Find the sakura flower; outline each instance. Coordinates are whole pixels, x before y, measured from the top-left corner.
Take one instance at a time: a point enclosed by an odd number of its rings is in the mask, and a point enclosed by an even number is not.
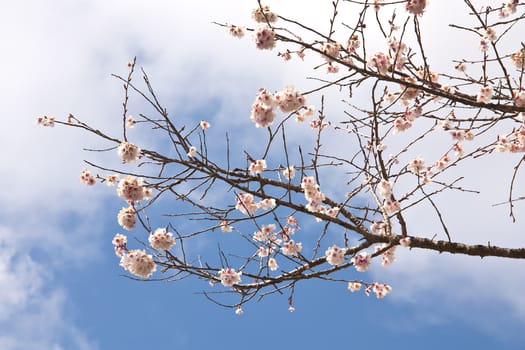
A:
[[[192,158],[196,157],[197,153],[197,150],[195,146],[191,146],[189,149],[188,153],[187,154],[188,157]]]
[[[241,306],[238,306],[235,311],[235,314],[240,316],[240,314],[241,316],[244,312]]]
[[[515,13],[517,8],[517,6],[519,2],[519,0],[508,0],[505,5],[505,9],[510,13]]]
[[[266,210],[274,208],[276,206],[276,202],[274,198],[266,198],[259,202],[261,208],[264,210]]]
[[[372,285],[365,285],[365,289],[364,292],[366,296],[370,296],[369,295],[372,289]]]
[[[408,0],[405,6],[406,10],[411,13],[415,15],[422,15],[424,11],[427,4],[427,0]]]
[[[267,127],[272,124],[275,118],[275,110],[276,102],[273,95],[265,89],[261,88],[256,96],[255,102],[252,104],[252,108],[250,118],[256,125],[256,127]]]
[[[321,130],[327,126],[328,124],[325,122],[323,122],[323,119],[319,118],[315,118],[317,119],[313,119],[309,124],[310,127],[314,130]]]
[[[80,175],[79,178],[80,181],[85,184],[89,186],[91,186],[95,184],[96,182],[95,178],[91,173],[89,170],[83,170]]]
[[[227,28],[230,35],[237,38],[241,38],[244,36],[245,32],[244,28],[242,27],[230,24]]]
[[[166,228],[157,228],[154,232],[150,234],[148,239],[150,244],[154,249],[163,250],[168,250],[175,244],[175,240],[172,233],[168,232]]]
[[[433,166],[436,171],[440,171],[444,170],[447,167],[450,160],[449,156],[447,155],[445,155],[439,160],[435,162]]]
[[[249,167],[249,170],[252,175],[260,174],[263,170],[267,168],[267,165],[265,160],[263,159],[258,159],[260,160],[256,160],[256,162],[252,162]]]
[[[147,192],[144,187],[142,178],[138,178],[131,175],[129,175],[122,179],[121,179],[117,187],[117,194],[124,199],[129,202],[133,202],[138,201],[145,199]]]
[[[330,62],[327,66],[327,73],[338,73],[339,71],[339,66],[331,63]]]
[[[237,196],[236,200],[236,204],[235,208],[240,211],[244,214],[248,215],[252,215],[260,206],[259,203],[254,202],[253,197],[253,195],[246,193],[239,193]]]
[[[389,198],[392,194],[392,184],[388,181],[382,178],[377,187],[377,189],[380,195],[384,198]]]
[[[384,235],[386,234],[386,224],[382,221],[378,221],[380,222],[374,222],[370,227],[370,229],[373,233],[377,234]]]
[[[374,282],[373,287],[372,289],[378,299],[380,299],[384,297],[391,292],[392,289],[391,286],[387,285],[388,284],[383,284],[376,282]]]
[[[473,131],[471,130],[467,130],[464,135],[464,138],[469,141],[474,139],[475,135]]]
[[[297,256],[300,252],[302,249],[302,243],[297,243],[296,244],[294,240],[290,240],[286,242],[285,242],[281,248],[282,252],[286,255]]]
[[[465,132],[462,130],[452,130],[451,132],[450,130],[450,135],[451,135],[453,140],[457,141],[461,141],[463,140],[465,136]]]
[[[333,207],[326,209],[324,213],[329,216],[332,217],[336,217],[338,214],[340,210],[340,208],[338,207]]]
[[[131,250],[122,256],[120,264],[123,268],[127,270],[131,273],[140,277],[144,278],[148,277],[156,271],[156,265],[151,255],[148,255],[145,250]]]
[[[260,23],[264,23],[268,22],[273,23],[277,21],[278,17],[276,13],[270,11],[270,7],[267,5],[262,5],[262,6],[255,8],[252,12],[252,19],[257,22]]]
[[[119,176],[116,174],[109,174],[111,175],[107,175],[105,179],[106,181],[107,186],[111,186],[116,185],[119,180]]]
[[[210,123],[204,120],[201,120],[200,122],[200,126],[203,131],[207,130],[211,125],[210,124]]]
[[[131,206],[126,208],[124,207],[120,210],[117,216],[117,220],[120,226],[129,231],[129,230],[133,230],[135,227],[136,221],[135,212],[134,208]]]
[[[420,156],[418,156],[410,161],[407,166],[407,170],[411,172],[416,175],[422,173],[424,169],[424,159]]]
[[[262,257],[266,257],[270,255],[273,251],[273,249],[269,247],[265,246],[259,246],[257,251],[257,255],[262,258]]]
[[[409,247],[411,243],[411,241],[410,237],[405,237],[401,239],[400,238],[399,242],[402,247]]]
[[[357,271],[361,272],[365,272],[370,266],[371,262],[371,257],[370,253],[365,252],[361,252],[357,254],[351,259],[351,261],[354,265]]]
[[[280,52],[279,51],[278,56],[283,58],[284,61],[288,61],[292,59],[291,51],[287,49],[285,52]]]
[[[333,246],[328,248],[325,252],[326,259],[329,264],[332,265],[337,265],[341,264],[344,260],[344,254],[346,250],[346,249],[338,247],[337,245],[333,245]]]
[[[275,258],[269,258],[268,261],[268,266],[272,272],[273,271],[278,270],[279,266],[277,263]]]
[[[412,87],[408,87],[407,85],[400,85],[401,90],[400,93],[400,98],[402,102],[406,105],[408,105],[410,100],[414,99],[420,94],[420,90]],[[413,84],[417,83],[416,79],[412,77],[403,77],[405,78],[400,79],[407,83]]]
[[[292,112],[304,106],[306,102],[305,97],[301,93],[291,86],[287,86],[285,89],[275,94],[275,100],[282,112],[287,113]]]
[[[484,52],[488,51],[488,50],[490,46],[490,42],[487,38],[483,37],[484,38],[480,39],[479,46],[480,51]]]
[[[381,52],[376,52],[370,59],[368,63],[369,66],[377,68],[378,72],[381,74],[387,74],[389,69],[391,66],[391,57]]]
[[[241,279],[242,271],[236,272],[235,269],[229,268],[225,268],[227,269],[222,269],[219,271],[219,275],[221,282],[224,286],[232,286],[236,284],[240,283]]]
[[[260,26],[255,30],[254,35],[256,46],[259,49],[267,49],[272,50],[275,46],[275,33],[270,27],[266,26]]]
[[[231,225],[230,226],[226,220],[222,220],[220,224],[221,232],[231,232],[233,231],[233,227]]]
[[[133,128],[135,126],[136,122],[132,115],[130,115],[126,117],[126,126],[129,128]]]
[[[441,128],[446,131],[450,130],[451,128],[450,120],[448,118],[444,118],[446,119],[440,120],[437,122],[437,126]]]
[[[112,243],[114,246],[115,253],[118,257],[122,257],[122,255],[126,252],[127,248],[126,247],[127,242],[127,238],[124,234],[117,233],[114,237],[112,241]]]
[[[53,116],[45,116],[37,118],[37,124],[41,125],[45,127],[54,127],[56,118]]]
[[[261,242],[267,241],[274,242],[277,237],[273,232],[276,228],[276,224],[270,224],[266,225],[261,225],[261,230],[257,232],[253,235],[253,239],[256,241]]]
[[[383,205],[385,210],[388,214],[393,214],[401,210],[401,208],[399,202],[395,200],[394,200],[389,199],[385,200]]]
[[[349,54],[355,53],[356,50],[360,47],[360,43],[359,38],[357,34],[352,34],[349,38],[347,42],[346,50],[347,50]]]
[[[308,202],[306,209],[311,212],[319,212],[322,207],[321,205],[326,196],[319,190],[319,186],[316,183],[313,177],[303,177],[301,184],[301,188],[304,190],[305,196]]]
[[[412,122],[404,117],[397,117],[394,121],[393,125],[394,129],[393,134],[397,134],[406,130],[412,127]]]
[[[426,69],[420,69],[417,71],[417,75],[420,79],[425,80],[429,80],[434,83],[437,83],[439,78],[439,74],[435,72],[424,70]]]
[[[383,266],[387,266],[391,264],[396,260],[395,255],[395,250],[396,246],[392,246],[392,247],[381,254],[382,260],[382,264]],[[387,245],[388,244],[383,244],[379,246],[374,247],[376,252],[383,250]]]
[[[283,175],[286,179],[290,180],[294,178],[295,176],[295,167],[293,166],[289,166],[283,170]]]
[[[361,289],[362,284],[359,282],[349,282],[347,288],[349,291],[353,293],[353,292],[358,291]]]
[[[287,225],[291,225],[297,227],[298,227],[298,222],[297,218],[296,218],[293,216],[288,216],[287,219]]]
[[[130,143],[123,141],[119,146],[117,150],[118,150],[118,155],[120,156],[124,163],[133,163],[139,158],[141,149],[136,146]]]
[[[494,42],[495,42],[497,38],[496,31],[491,27],[487,27],[487,28],[485,32],[484,37],[488,39],[489,41]]]
[[[452,150],[455,152],[455,156],[457,157],[461,157],[464,151],[464,147],[463,146],[459,141],[452,146]]]
[[[332,62],[334,58],[338,58],[341,47],[340,43],[334,42],[328,42],[322,45],[324,46],[321,49],[323,56],[327,62]]]

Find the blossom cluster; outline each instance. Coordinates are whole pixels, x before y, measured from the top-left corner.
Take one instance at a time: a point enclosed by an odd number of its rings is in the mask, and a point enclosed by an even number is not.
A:
[[[509,16],[511,14],[512,14],[516,13],[518,2],[519,4],[519,0],[508,0],[507,2],[503,4],[502,8],[500,9],[499,16],[502,18]]]
[[[399,202],[393,198],[392,193],[392,183],[382,178],[377,185],[377,190],[382,198],[384,199],[383,207],[388,214],[392,214],[401,210]],[[375,228],[372,230],[379,230],[379,228]]]
[[[127,245],[127,238],[124,234],[117,233],[114,237],[112,241],[112,243],[114,246],[114,250],[117,257],[122,257],[122,256],[127,250],[126,243]]]
[[[37,124],[47,127],[54,127],[55,122],[56,118],[53,116],[44,116],[42,117],[38,117],[37,120]]]
[[[405,6],[406,10],[411,13],[415,15],[422,15],[427,5],[427,1],[425,0],[408,0]]]
[[[273,123],[276,115],[275,111],[278,106],[282,112],[287,113],[294,112],[305,106],[306,99],[301,93],[291,86],[287,86],[284,90],[278,92],[274,95],[265,88],[261,88],[256,96],[254,103],[252,104],[252,108],[250,118],[256,125],[256,127],[268,127]]]
[[[393,246],[381,254],[382,260],[382,264],[383,266],[387,266],[391,264],[395,261],[395,254],[396,246]],[[375,251],[376,253],[384,249],[389,245],[387,244],[383,244],[375,247]]]
[[[133,274],[143,278],[147,278],[156,271],[156,265],[153,259],[152,255],[148,254],[145,250],[140,250],[129,250],[123,254],[121,258],[120,265],[126,270]]]
[[[163,250],[168,250],[175,244],[175,240],[172,233],[168,232],[166,228],[157,228],[154,232],[150,234],[148,240],[150,244],[154,249]]]
[[[491,84],[487,84],[481,88],[477,95],[477,102],[487,103],[490,102],[491,99],[493,94],[493,88]]]
[[[235,208],[241,212],[246,215],[252,215],[256,210],[260,208],[260,204],[259,203],[254,201],[254,198],[252,194],[241,192],[236,197],[236,203]]]
[[[127,175],[125,178],[121,179],[117,187],[117,192],[118,196],[123,198],[127,201],[131,203],[142,200],[147,199],[151,197],[151,189],[144,186],[142,177],[141,179],[131,175]]]
[[[521,126],[520,128],[514,131],[509,135],[499,135],[497,143],[495,149],[500,152],[509,152],[514,153],[521,152],[525,152],[525,126]]]
[[[394,121],[393,125],[394,129],[392,133],[397,134],[410,128],[415,119],[422,115],[422,108],[419,106],[414,108],[408,109],[404,112],[402,116],[397,117]],[[402,94],[402,99],[404,100],[405,93],[410,90],[418,90],[416,89],[406,89]]]
[[[227,269],[222,269],[219,271],[219,275],[221,282],[224,286],[232,286],[236,284],[240,283],[241,279],[242,272],[240,271],[237,272],[235,269],[229,268],[225,268]]]
[[[275,23],[278,19],[278,18],[277,14],[271,11],[269,6],[267,5],[262,5],[259,7],[255,8],[252,12],[252,18],[255,22],[262,23],[270,22],[271,23]]]
[[[275,33],[269,26],[263,25],[265,26],[260,26],[255,30],[254,35],[256,46],[259,49],[265,49],[270,50],[274,48],[276,43],[275,38]]]
[[[298,256],[302,249],[302,243],[298,242],[293,241],[295,240],[290,239],[284,243],[281,249],[283,254],[293,256]]]
[[[405,43],[402,42],[395,39],[395,38],[391,37],[388,42],[390,49],[393,53],[392,57],[394,62],[393,64],[394,64],[395,69],[399,70],[403,70],[404,66],[408,59],[406,55],[406,53],[408,49]]]
[[[391,60],[390,56],[381,52],[377,52],[369,59],[368,64],[371,67],[373,67],[377,69],[379,73],[384,75],[387,74],[391,66]]]
[[[250,170],[251,175],[261,174],[263,170],[265,170],[267,167],[266,161],[264,159],[260,159],[253,162],[251,163],[249,167],[249,172]]]
[[[333,245],[333,246],[328,248],[325,252],[326,259],[329,264],[332,265],[337,265],[341,264],[344,260],[344,256],[346,249],[338,247],[337,245]]]
[[[316,182],[313,176],[304,176],[301,182],[301,188],[303,189],[305,197],[308,203],[305,207],[308,211],[316,213],[316,212],[320,213],[325,214],[332,217],[336,217],[339,212],[339,207],[327,207],[322,205],[322,203],[325,199],[325,194],[319,190],[319,186]]]
[[[358,272],[364,272],[370,267],[371,263],[371,254],[367,252],[358,252],[351,260],[351,261]]]
[[[117,220],[120,226],[127,230],[132,230],[134,229],[136,224],[135,209],[131,206],[127,207],[123,207],[119,212],[117,215]]]
[[[282,226],[280,230],[276,233],[276,225],[274,224],[261,225],[260,230],[253,234],[253,240],[261,244],[257,250],[257,255],[261,258],[269,257],[269,255],[274,253],[279,248],[284,255],[296,256],[302,251],[302,243],[296,241],[290,238],[299,228],[299,226],[296,218],[292,216],[288,216],[286,225]],[[273,271],[277,270],[279,267],[275,258],[274,257],[270,257],[267,262],[267,266]]]
[[[286,179],[290,180],[294,178],[295,176],[295,167],[293,166],[288,166],[290,167],[286,167],[283,171],[283,175]]]
[[[83,170],[80,175],[79,178],[80,182],[81,182],[89,186],[91,186],[95,184],[96,182],[95,178],[91,173],[89,170]]]
[[[136,146],[130,143],[126,142],[122,142],[119,146],[117,150],[118,150],[118,154],[121,158],[124,163],[133,163],[139,158],[141,150]]]
[[[237,38],[241,38],[244,36],[245,32],[244,28],[242,27],[230,24],[229,26],[228,24],[228,28],[230,35]]]

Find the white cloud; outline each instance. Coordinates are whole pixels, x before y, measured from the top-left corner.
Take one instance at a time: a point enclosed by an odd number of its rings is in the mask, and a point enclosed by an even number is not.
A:
[[[68,302],[66,293],[60,286],[53,283],[53,272],[46,263],[36,261],[26,252],[23,246],[17,245],[16,239],[18,232],[2,226],[0,230],[0,290],[0,348],[7,350],[50,349],[66,349],[71,348],[87,350],[96,349],[96,345],[87,339],[71,322],[66,312]]]

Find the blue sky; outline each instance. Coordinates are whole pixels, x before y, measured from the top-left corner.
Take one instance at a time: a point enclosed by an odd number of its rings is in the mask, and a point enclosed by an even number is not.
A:
[[[394,266],[371,269],[369,277],[390,282],[394,292],[382,300],[348,292],[345,285],[304,282],[294,296],[295,313],[288,312],[287,296],[271,296],[259,303],[246,304],[242,317],[209,302],[198,292],[209,288],[205,281],[187,280],[175,283],[134,281],[124,277],[110,242],[115,232],[122,231],[114,219],[123,202],[104,186],[86,188],[78,182],[79,171],[86,167],[82,159],[108,161],[108,155],[82,152],[82,147],[98,147],[96,138],[63,128],[43,129],[34,125],[36,117],[46,114],[61,117],[71,113],[104,130],[118,133],[121,110],[122,88],[109,73],[126,74],[126,62],[136,55],[139,65],[146,68],[160,96],[175,117],[193,123],[206,118],[213,124],[209,135],[223,135],[226,129],[236,134],[236,142],[249,151],[258,149],[249,141],[258,135],[247,115],[258,87],[280,90],[289,83],[303,90],[313,85],[304,76],[313,75],[310,64],[284,64],[275,52],[256,51],[249,37],[237,41],[211,21],[250,24],[250,12],[257,1],[233,0],[187,3],[168,1],[31,0],[6,4],[0,13],[1,65],[5,68],[0,85],[3,127],[0,141],[3,151],[0,175],[6,188],[0,196],[0,350],[33,349],[136,349],[162,347],[168,349],[239,348],[264,349],[270,346],[279,348],[350,347],[521,349],[525,348],[525,299],[525,262],[490,258],[480,259],[403,250]],[[474,243],[488,241],[510,246],[523,246],[523,215],[518,215],[518,222],[512,226],[505,208],[491,206],[506,187],[504,175],[497,170],[514,165],[515,159],[491,159],[470,171],[472,186],[488,186],[488,191],[461,204],[445,197],[452,227],[460,228],[456,237]],[[319,1],[305,7],[302,1],[268,1],[274,10],[289,17],[294,16],[319,28],[327,29],[331,1]],[[459,57],[466,44],[450,40],[450,34],[433,31],[451,11],[434,0],[423,20],[429,35],[428,55],[439,53],[445,45]],[[412,211],[412,229],[422,232],[431,231],[424,212]],[[132,115],[148,109],[137,98],[130,103]],[[307,128],[290,130],[291,140],[299,140]],[[326,94],[336,110],[339,96],[333,91]],[[151,142],[144,135],[134,134],[137,141]],[[462,21],[461,10],[451,20]],[[183,229],[187,223],[174,222]],[[516,189],[523,192],[523,182]]]

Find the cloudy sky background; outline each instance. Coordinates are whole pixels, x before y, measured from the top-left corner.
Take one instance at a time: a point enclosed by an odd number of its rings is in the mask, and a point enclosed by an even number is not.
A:
[[[0,83],[3,129],[0,141],[3,151],[0,173],[5,189],[0,196],[0,349],[131,349],[159,347],[193,349],[249,346],[254,349],[290,346],[395,346],[441,348],[473,347],[518,349],[524,344],[525,310],[525,262],[490,258],[480,259],[413,251],[400,251],[397,263],[387,269],[371,269],[372,277],[391,283],[395,291],[384,300],[349,294],[344,288],[313,283],[303,285],[295,297],[296,313],[288,313],[286,297],[276,297],[246,307],[242,317],[212,304],[193,292],[203,289],[201,281],[172,284],[135,282],[123,277],[109,241],[118,230],[114,213],[123,204],[102,187],[86,188],[78,182],[79,171],[84,168],[83,159],[100,160],[104,155],[82,152],[82,147],[100,147],[97,139],[66,128],[43,129],[34,125],[36,117],[46,114],[64,118],[70,112],[102,130],[118,132],[120,124],[122,88],[109,73],[126,74],[126,62],[135,56],[151,77],[162,101],[177,118],[192,120],[209,119],[220,136],[227,129],[236,131],[240,142],[248,142],[255,129],[248,118],[250,104],[258,88],[264,86],[274,91],[292,83],[301,90],[313,85],[303,77],[311,74],[311,64],[284,64],[275,52],[256,51],[249,37],[236,40],[211,21],[249,24],[254,1],[101,1],[33,0],[5,3],[0,12],[1,65],[4,72]],[[488,158],[468,172],[470,186],[488,188],[482,195],[460,203],[443,198],[455,239],[519,247],[525,245],[523,205],[518,206],[518,222],[511,225],[506,208],[490,206],[501,200],[517,157]],[[451,38],[442,21],[445,13],[451,21],[461,22],[462,5],[455,1],[445,1],[449,6],[439,6],[436,0],[422,20],[429,36],[428,56],[438,58],[441,51],[458,52],[466,45]],[[327,31],[330,1],[319,1],[314,5],[292,0],[267,2],[279,13],[299,19]],[[429,224],[423,208],[407,214],[424,219],[411,222],[412,230],[426,233]],[[139,102],[131,102],[131,114],[141,112]],[[308,128],[291,131],[298,139]],[[523,192],[523,181],[516,190]]]

